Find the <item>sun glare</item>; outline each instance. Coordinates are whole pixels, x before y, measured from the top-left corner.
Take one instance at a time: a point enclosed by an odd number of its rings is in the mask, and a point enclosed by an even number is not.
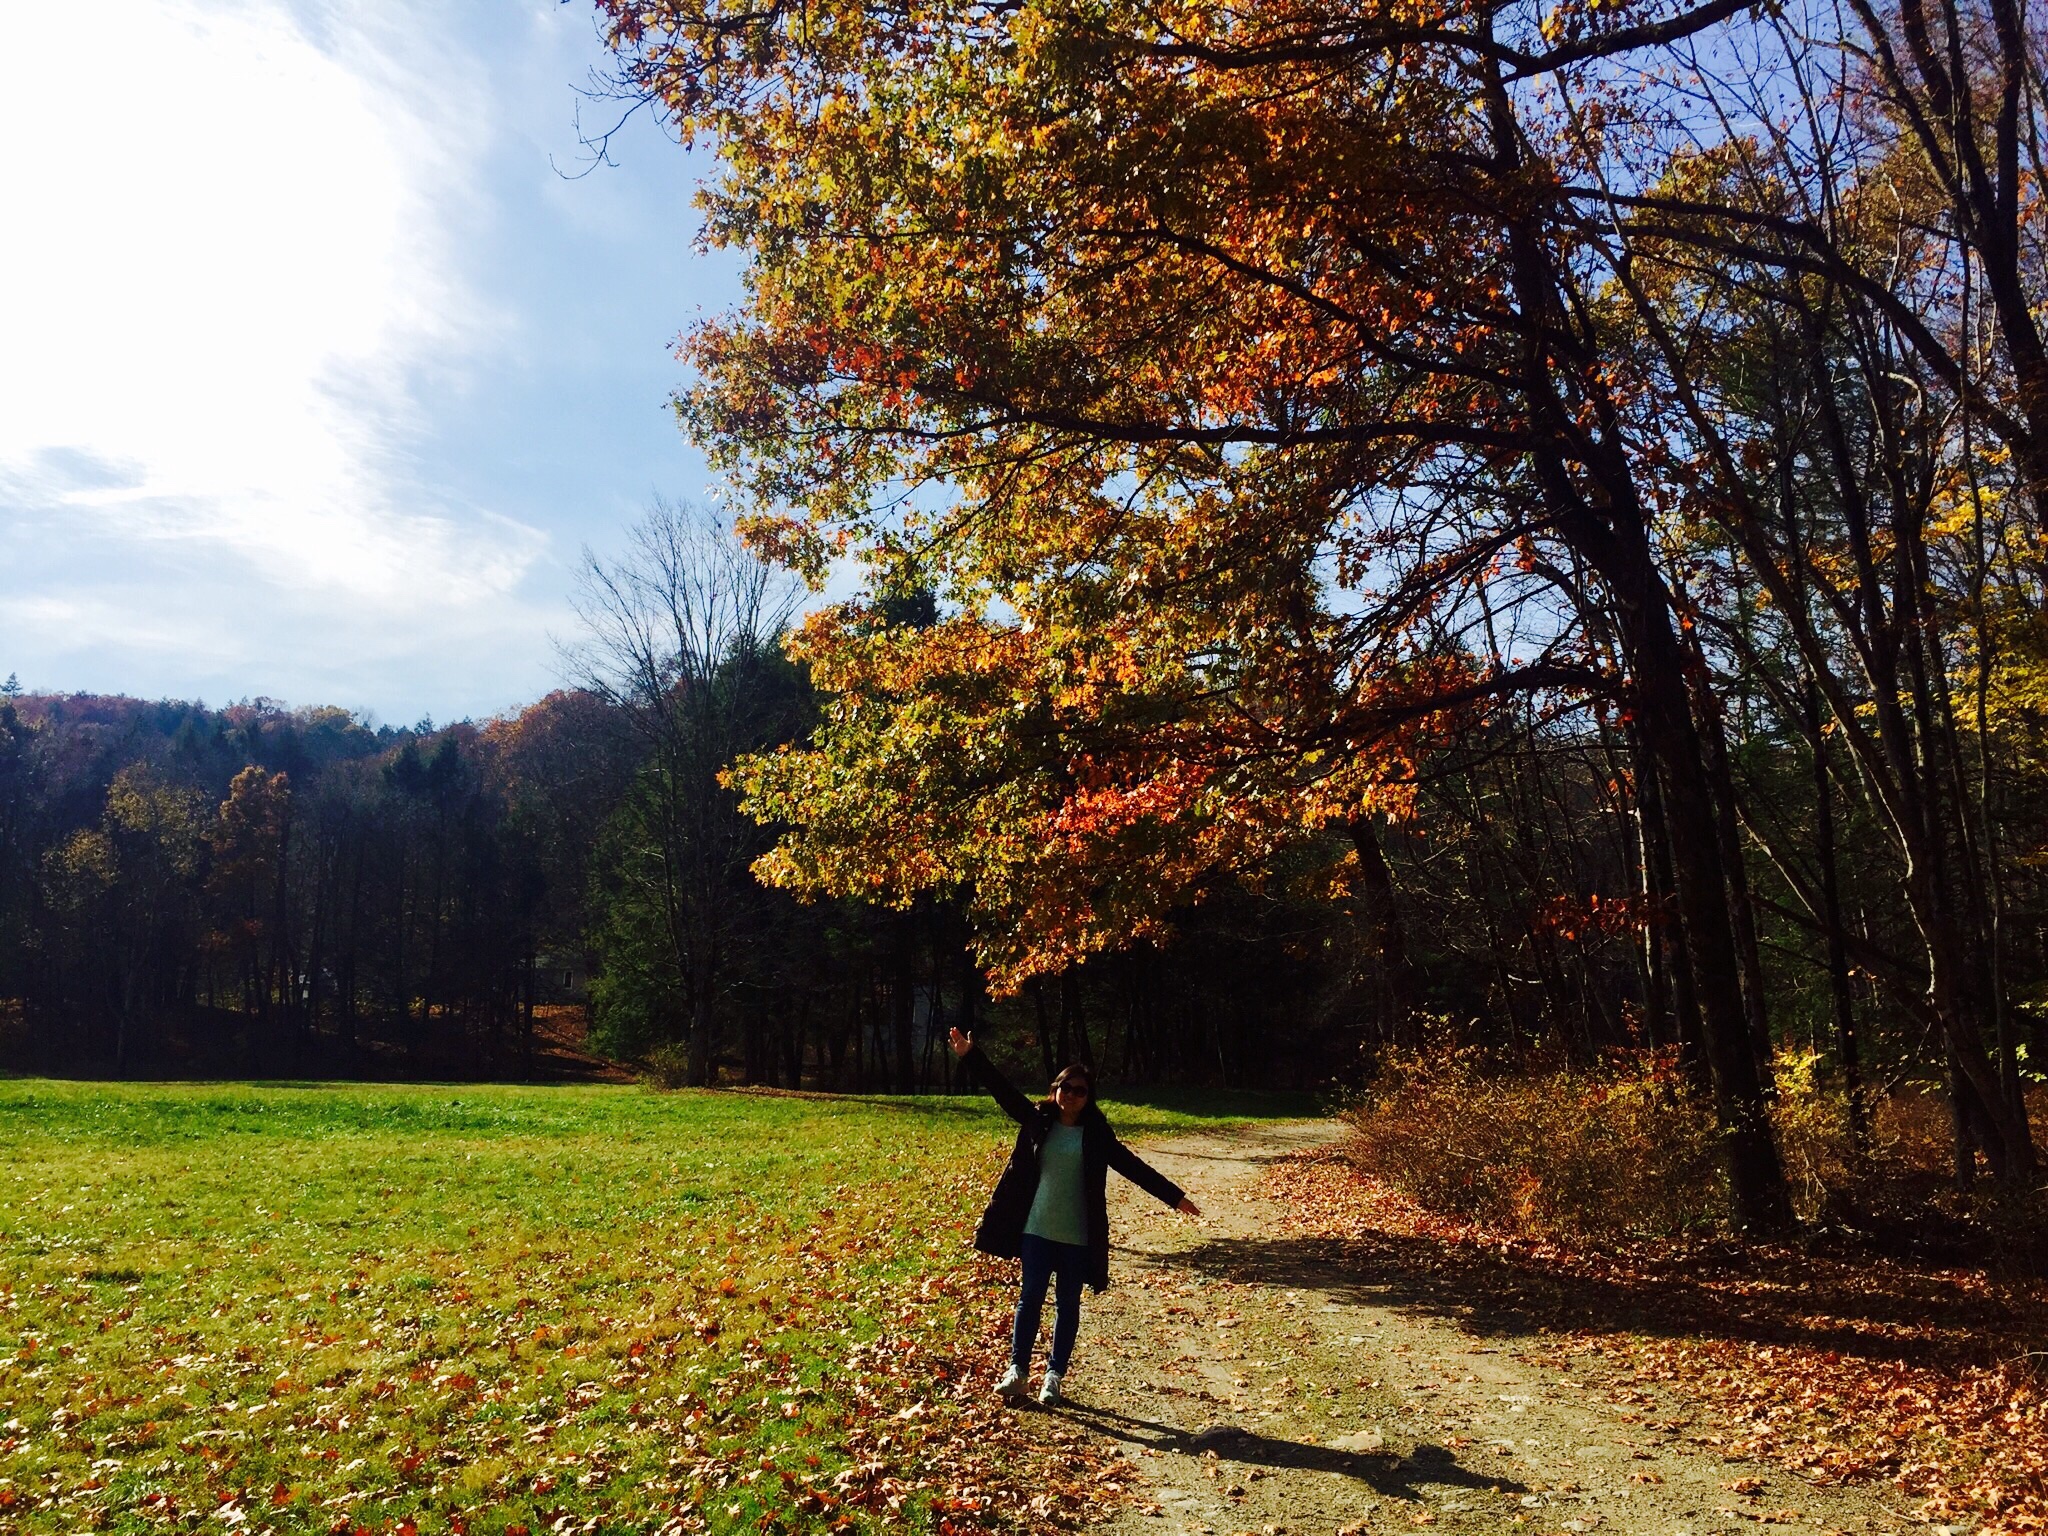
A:
[[[416,371],[448,356],[481,321],[451,261],[447,187],[460,184],[462,147],[412,109],[402,79],[360,34],[315,37],[284,5],[117,0],[96,10],[88,37],[63,7],[14,7],[0,23],[0,140],[8,157],[8,238],[0,248],[0,471],[14,512],[132,541],[213,541],[250,561],[265,582],[397,609],[431,588],[441,603],[489,598],[516,583],[536,542],[528,530],[492,524],[479,531],[398,499],[393,476],[405,453]]]

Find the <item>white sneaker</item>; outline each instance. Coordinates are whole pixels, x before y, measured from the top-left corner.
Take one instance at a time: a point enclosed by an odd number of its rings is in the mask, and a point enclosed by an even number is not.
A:
[[[1043,1405],[1051,1405],[1062,1401],[1062,1388],[1063,1372],[1048,1370],[1044,1377],[1039,1395],[1039,1402]]]
[[[1026,1398],[1028,1391],[1025,1371],[1012,1362],[1006,1369],[996,1384],[996,1393],[1009,1402],[1014,1403]]]

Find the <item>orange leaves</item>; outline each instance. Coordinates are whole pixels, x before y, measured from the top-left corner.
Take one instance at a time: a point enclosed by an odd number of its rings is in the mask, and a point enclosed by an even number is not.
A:
[[[721,166],[705,192],[710,233],[749,254],[747,307],[694,333],[685,421],[741,490],[752,544],[822,582],[836,554],[853,553],[871,594],[929,594],[928,618],[891,623],[883,601],[813,614],[791,647],[834,702],[809,746],[750,758],[732,773],[751,813],[782,830],[758,877],[789,890],[904,906],[932,890],[969,897],[998,990],[1149,933],[1225,879],[1299,867],[1303,885],[1344,894],[1343,828],[1364,816],[1407,816],[1432,748],[1485,722],[1458,558],[1495,532],[1407,510],[1411,490],[1451,482],[1443,503],[1461,509],[1513,471],[1531,411],[1517,396],[1522,340],[1495,157],[1484,149],[1470,76],[1438,37],[1400,37],[1401,26],[1438,27],[1446,7],[1421,0],[1318,11],[1289,0],[1252,8],[1107,6],[1079,33],[1068,9],[946,1],[905,12],[831,0],[796,26],[789,13],[655,0],[613,33],[635,85],[720,142]],[[1533,543],[1519,574],[1540,580]]]
[[[1531,919],[1532,931],[1553,933],[1568,942],[1597,935],[1614,935],[1642,929],[1652,920],[1649,906],[1641,896],[1604,896],[1598,892],[1591,892],[1583,900],[1564,894],[1555,895],[1544,902]]]
[[[1336,629],[1295,576],[1262,583],[1248,570],[1202,604],[1125,597],[1203,570],[1205,540],[1229,524],[1231,504],[1221,499],[1175,519],[1133,524],[1101,508],[1082,531],[1095,542],[1128,540],[1130,564],[1033,592],[1005,623],[989,607],[908,625],[861,604],[812,614],[792,645],[819,685],[837,694],[810,745],[745,759],[732,772],[751,814],[785,828],[780,845],[755,867],[765,880],[797,890],[901,903],[925,888],[970,890],[995,986],[1006,990],[1097,949],[1157,931],[1167,912],[1217,874],[1257,875],[1274,855],[1364,814],[1406,815],[1419,760],[1434,734],[1475,721],[1471,667],[1456,657],[1419,657],[1371,670],[1350,667],[1335,650]],[[1025,534],[1056,541],[1082,536],[1070,528]]]
[[[1078,785],[1050,817],[1049,829],[1067,841],[1071,849],[1085,857],[1094,838],[1113,837],[1147,820],[1171,821],[1189,812],[1214,774],[1205,764],[1169,761],[1161,772],[1135,782],[1118,782],[1098,759],[1085,753],[1075,760],[1071,770]]]

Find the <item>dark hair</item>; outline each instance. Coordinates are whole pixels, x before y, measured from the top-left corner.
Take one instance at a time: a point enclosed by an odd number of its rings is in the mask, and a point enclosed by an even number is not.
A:
[[[1078,1080],[1086,1087],[1090,1101],[1094,1098],[1093,1072],[1084,1064],[1075,1063],[1069,1065],[1059,1072],[1052,1080],[1048,1090],[1049,1094],[1054,1094],[1063,1082]]]

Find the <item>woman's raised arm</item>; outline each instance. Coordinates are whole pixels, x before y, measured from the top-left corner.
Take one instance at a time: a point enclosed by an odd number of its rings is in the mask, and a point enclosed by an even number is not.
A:
[[[978,1047],[969,1035],[954,1026],[949,1035],[949,1043],[954,1052],[971,1071],[1004,1111],[1020,1125],[1029,1125],[1035,1116],[1031,1102],[1009,1082]]]

